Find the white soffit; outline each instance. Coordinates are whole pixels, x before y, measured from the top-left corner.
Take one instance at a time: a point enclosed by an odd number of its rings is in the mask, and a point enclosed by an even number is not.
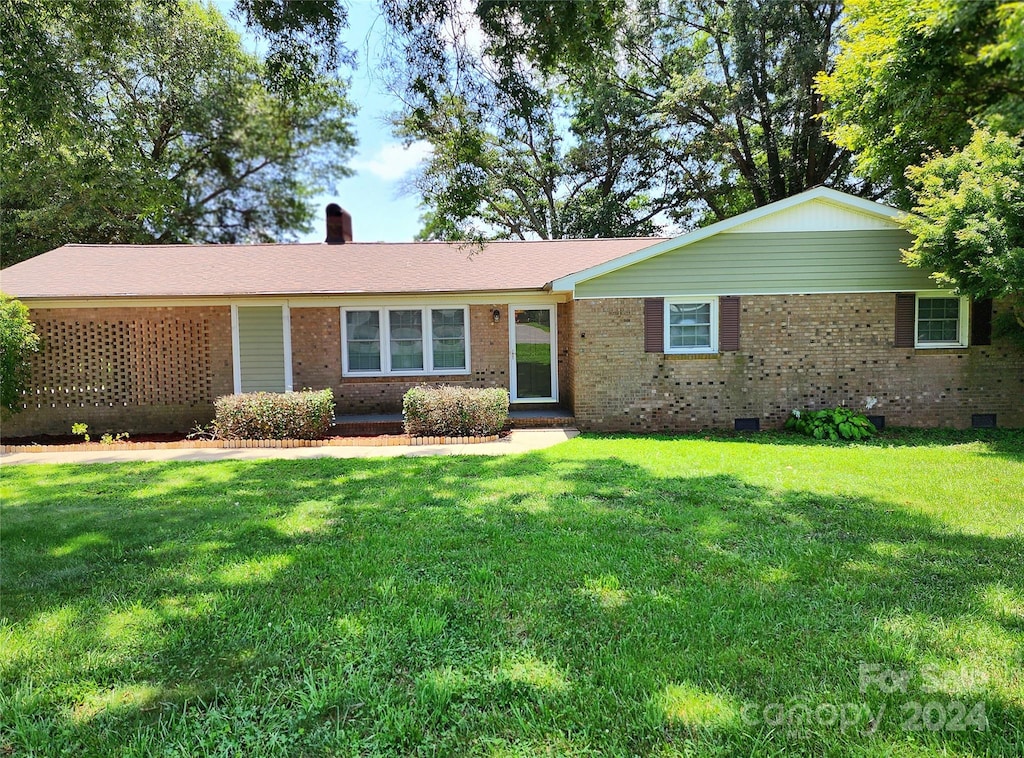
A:
[[[895,218],[860,212],[848,206],[841,206],[823,199],[817,199],[784,209],[738,225],[726,233],[803,232],[859,231],[864,230],[891,230],[902,228]]]

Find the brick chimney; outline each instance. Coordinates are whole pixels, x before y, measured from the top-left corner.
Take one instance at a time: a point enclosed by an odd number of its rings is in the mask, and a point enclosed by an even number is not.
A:
[[[353,241],[352,226],[352,218],[350,214],[334,202],[326,206],[326,244],[342,244]]]

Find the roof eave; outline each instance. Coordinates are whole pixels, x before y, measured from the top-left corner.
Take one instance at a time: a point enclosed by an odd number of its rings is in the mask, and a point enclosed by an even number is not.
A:
[[[433,297],[472,296],[491,295],[512,296],[519,294],[543,294],[551,292],[549,284],[538,286],[502,288],[478,288],[441,290],[395,290],[389,291],[375,290],[323,291],[266,291],[203,293],[116,293],[94,294],[83,293],[67,294],[42,293],[23,295],[9,293],[26,304],[40,301],[52,302],[63,301],[81,301],[160,300],[209,300],[213,299],[282,298],[307,299],[311,298],[382,297]]]

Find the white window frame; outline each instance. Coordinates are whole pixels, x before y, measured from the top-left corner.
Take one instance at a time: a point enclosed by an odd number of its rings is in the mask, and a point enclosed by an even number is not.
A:
[[[470,315],[468,305],[426,305],[410,304],[412,305],[366,306],[345,306],[341,308],[341,331],[342,375],[346,377],[423,376],[460,376],[472,374],[471,365]],[[347,343],[347,313],[372,311],[379,313],[381,360],[381,370],[350,370]],[[443,368],[435,369],[433,365],[433,342],[431,310],[457,310],[463,310],[466,366],[462,369]],[[423,345],[424,369],[391,369],[390,330],[390,315],[391,311],[420,311],[423,328],[421,337]]]
[[[719,350],[718,328],[719,316],[719,298],[715,296],[703,296],[697,297],[696,296],[665,298],[663,309],[663,345],[665,354],[717,354]],[[710,305],[710,345],[706,347],[671,347],[670,340],[670,312],[671,306],[680,304],[695,305]]]
[[[948,293],[926,292],[928,293],[915,293],[914,338],[915,349],[934,349],[967,347],[969,343],[969,298],[956,296]],[[923,342],[919,341],[919,305],[922,299],[937,299],[959,299],[958,324],[958,339],[954,341],[938,342],[929,341]]]

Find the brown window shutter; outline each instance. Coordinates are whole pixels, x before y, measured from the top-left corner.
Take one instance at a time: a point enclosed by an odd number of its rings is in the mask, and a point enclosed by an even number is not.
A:
[[[971,326],[970,345],[991,345],[992,331],[992,299],[987,299],[972,301],[971,318]]]
[[[664,298],[645,298],[644,303],[644,336],[645,352],[664,353]]]
[[[894,347],[914,347],[915,341],[915,313],[916,295],[912,293],[897,293],[895,308],[895,334]]]
[[[719,298],[719,351],[739,351],[740,335],[740,298],[736,296],[724,296]]]

